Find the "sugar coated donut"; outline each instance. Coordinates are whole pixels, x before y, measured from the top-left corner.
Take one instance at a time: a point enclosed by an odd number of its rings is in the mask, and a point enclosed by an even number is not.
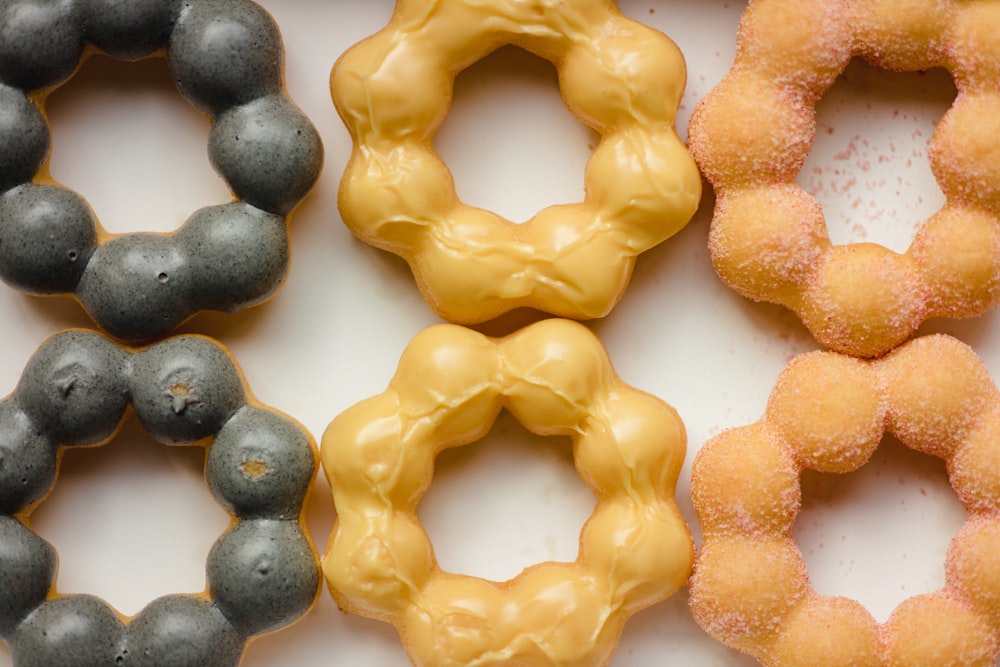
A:
[[[283,48],[277,27],[266,11],[248,0],[63,0],[56,2],[9,0],[0,4],[0,275],[9,285],[34,294],[74,294],[100,326],[121,339],[147,339],[165,333],[201,309],[234,311],[267,298],[285,277],[288,260],[287,215],[317,179],[322,161],[322,145],[317,131],[283,90]],[[44,104],[50,92],[70,78],[85,58],[97,52],[127,60],[165,55],[180,94],[212,118],[208,151],[211,163],[235,194],[233,202],[199,209],[172,235],[141,233],[113,235],[102,229],[88,205],[78,194],[55,183],[47,170],[51,139]]]
[[[691,537],[672,497],[685,451],[685,430],[675,411],[660,400],[628,386],[617,377],[601,344],[589,330],[575,322],[549,319],[501,339],[492,339],[457,325],[443,324],[424,330],[408,345],[387,390],[348,409],[335,418],[322,439],[323,466],[333,489],[338,518],[322,567],[340,608],[394,624],[414,664],[438,667],[521,665],[581,667],[607,664],[628,616],[670,595],[686,582],[692,557]],[[503,583],[445,572],[438,566],[429,538],[416,516],[417,504],[432,481],[434,458],[443,449],[467,444],[484,436],[503,407],[533,433],[572,437],[577,471],[597,496],[597,506],[581,532],[577,561],[538,563]]]
[[[361,240],[405,258],[425,299],[442,318],[461,323],[483,322],[518,307],[530,307],[565,317],[592,318],[607,315],[625,290],[637,255],[678,232],[695,212],[701,193],[698,170],[674,131],[675,116],[685,84],[686,69],[680,51],[664,34],[622,16],[612,0],[583,0],[571,3],[461,0],[399,0],[387,27],[348,50],[332,68],[331,89],[334,101],[355,145],[340,186],[339,205],[344,222]],[[517,225],[494,213],[464,204],[458,197],[450,171],[432,145],[433,136],[449,111],[456,74],[503,45],[515,45],[552,62],[557,67],[562,97],[569,110],[602,137],[584,172],[585,196],[582,202],[545,208],[528,221]]]
[[[806,0],[790,3],[773,0],[752,0],[741,19],[736,59],[731,72],[697,107],[688,130],[692,153],[718,195],[710,237],[711,260],[723,281],[748,298],[780,304],[794,311],[823,346],[857,356],[878,356],[904,341],[927,317],[974,317],[1000,303],[1000,107],[995,85],[1000,69],[1000,43],[995,39],[1000,10],[991,2],[934,1]],[[942,67],[952,73],[958,93],[955,101],[938,126],[929,145],[930,165],[947,200],[943,207],[922,224],[908,250],[900,255],[872,242],[835,246],[830,242],[820,204],[795,181],[815,136],[815,105],[854,56],[879,67],[902,72]]]
[[[726,431],[707,443],[694,460],[691,493],[705,536],[691,583],[691,606],[698,623],[717,640],[752,655],[769,667],[907,667],[994,667],[1000,654],[1000,453],[1000,396],[983,363],[968,346],[948,336],[936,335],[914,339],[877,361],[866,361],[823,350],[796,357],[781,374],[770,397],[764,417],[755,424]],[[856,600],[820,595],[811,587],[803,558],[791,534],[802,501],[799,474],[804,469],[842,473],[856,470],[870,458],[886,430],[912,449],[944,459],[952,485],[968,512],[967,521],[951,542],[945,564],[946,584],[942,590],[905,599],[881,625]]]
[[[301,508],[319,462],[314,442],[298,424],[252,400],[230,355],[214,341],[196,335],[172,338],[143,349],[127,349],[96,333],[74,330],[52,336],[31,358],[15,391],[0,403],[0,639],[6,640],[16,667],[235,666],[240,662],[248,637],[291,623],[312,606],[320,590],[319,558],[304,527]],[[214,497],[234,517],[231,526],[213,545],[206,563],[207,590],[197,595],[170,595],[154,600],[130,620],[113,610],[107,603],[91,595],[60,595],[55,584],[57,556],[54,548],[30,529],[30,512],[54,486],[61,453],[66,446],[93,446],[109,440],[120,426],[130,404],[141,425],[158,440],[169,445],[201,444],[207,448],[205,478]]]

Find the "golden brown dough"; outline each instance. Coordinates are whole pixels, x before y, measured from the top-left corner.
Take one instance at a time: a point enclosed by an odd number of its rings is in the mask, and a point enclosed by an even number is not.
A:
[[[1000,452],[1000,395],[982,363],[969,347],[950,337],[938,335],[914,339],[877,361],[864,361],[830,352],[813,352],[795,358],[781,374],[769,400],[764,418],[754,424],[726,431],[706,444],[695,459],[692,476],[693,503],[705,533],[691,583],[691,607],[699,624],[717,640],[752,655],[769,667],[823,666],[828,667],[992,667],[1000,654]],[[909,447],[945,459],[952,486],[968,510],[968,519],[951,543],[945,565],[946,584],[943,590],[907,599],[880,626],[856,600],[820,595],[810,586],[805,563],[791,534],[801,501],[799,474],[805,468],[830,472],[849,472],[865,464],[887,430]]]
[[[939,316],[965,318],[980,315],[1000,302],[1000,103],[996,83],[1000,69],[1000,7],[996,3],[954,0],[796,0],[752,0],[741,19],[736,60],[728,76],[698,105],[688,131],[692,153],[718,195],[710,237],[711,260],[723,281],[748,298],[780,304],[794,311],[822,345],[854,356],[877,357],[907,339],[924,320]],[[938,126],[929,145],[931,167],[945,195],[946,205],[921,226],[908,250],[900,255],[872,242],[832,246],[819,203],[795,181],[814,140],[816,103],[855,55],[885,69],[909,71],[943,67],[954,76],[958,97]]]

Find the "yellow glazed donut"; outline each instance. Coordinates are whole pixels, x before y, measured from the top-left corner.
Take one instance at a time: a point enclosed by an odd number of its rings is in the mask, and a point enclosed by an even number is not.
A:
[[[750,654],[769,667],[994,667],[1000,654],[1000,452],[1000,395],[980,360],[970,348],[949,336],[935,335],[912,340],[881,359],[871,362],[824,351],[797,356],[780,375],[762,419],[754,424],[724,432],[706,444],[695,459],[691,486],[695,505],[705,538],[691,582],[691,606],[698,624],[723,643]],[[791,535],[801,502],[800,474],[803,469],[842,473],[856,470],[868,460],[887,430],[913,449],[944,459],[952,486],[968,511],[967,521],[950,544],[945,566],[946,586],[940,591],[908,598],[880,625],[856,600],[820,595],[810,585],[804,560]]]
[[[997,81],[1000,70],[1000,6],[993,2],[948,0],[802,0],[792,3],[773,0],[752,0],[741,20],[736,60],[728,76],[704,99],[692,118],[689,133],[692,154],[715,188],[717,198],[710,239],[712,261],[723,282],[750,299],[781,304],[794,311],[822,345],[855,356],[878,356],[907,339],[923,320],[933,317],[974,317],[1000,302],[1000,109]],[[958,93],[955,101],[938,126],[929,145],[930,165],[946,197],[946,204],[922,225],[908,250],[900,255],[872,242],[835,246],[830,243],[820,204],[795,181],[815,136],[815,104],[855,55],[884,70],[913,71],[941,67],[952,73]]]
[[[414,664],[434,667],[533,666],[552,665],[579,667],[607,664],[628,616],[673,594],[688,579],[693,543],[672,496],[685,452],[685,428],[673,409],[655,397],[625,385],[615,373],[600,342],[585,326],[565,320],[545,320],[499,340],[446,323],[426,329],[410,343],[387,390],[346,410],[331,423],[322,440],[322,457],[339,515],[322,567],[340,608],[394,624]],[[581,532],[578,558],[572,563],[545,562],[529,567],[512,580],[500,583],[443,571],[437,564],[431,542],[416,515],[416,506],[432,481],[434,458],[441,450],[470,443],[486,435],[499,411],[505,408],[533,433],[572,437],[577,471],[597,496],[597,506]]]
[[[612,0],[580,0],[570,3],[547,0],[399,0],[387,27],[351,48],[333,66],[330,89],[337,108],[354,141],[354,149],[340,186],[339,207],[346,225],[365,242],[400,255],[408,262],[424,298],[442,318],[461,323],[484,322],[518,307],[531,307],[564,317],[591,318],[607,315],[626,288],[637,255],[678,232],[695,212],[701,193],[698,170],[675,133],[674,120],[687,76],[681,52],[664,34],[622,16]],[[584,170],[585,194],[583,202],[546,208],[521,225],[459,201],[450,171],[431,144],[450,107],[455,76],[466,67],[510,43],[555,63],[564,102],[571,112],[602,137]]]

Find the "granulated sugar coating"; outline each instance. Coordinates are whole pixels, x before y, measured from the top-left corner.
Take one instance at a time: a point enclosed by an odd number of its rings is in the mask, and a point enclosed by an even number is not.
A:
[[[758,0],[751,2],[741,20],[734,68],[695,110],[689,129],[690,151],[714,187],[717,197],[709,243],[713,264],[723,282],[750,299],[781,304],[795,312],[819,343],[836,351],[863,357],[877,357],[906,340],[922,322],[931,317],[975,317],[1000,303],[1000,112],[1000,99],[993,93],[1000,64],[1000,48],[989,26],[1000,20],[1000,6],[952,1],[886,3],[807,0],[793,4]],[[870,242],[833,246],[819,202],[796,181],[816,136],[815,105],[854,56],[893,71],[917,71],[940,67],[952,74],[958,95],[928,144],[929,162],[945,197],[945,204],[918,229],[910,248],[901,254]]]
[[[866,361],[822,350],[797,356],[782,372],[770,396],[764,417],[754,424],[726,431],[709,441],[696,456],[692,474],[692,496],[705,535],[691,583],[691,606],[697,622],[712,636],[772,667],[822,666],[835,667],[856,666],[989,667],[1000,655],[1000,459],[994,444],[1000,439],[1000,395],[981,361],[969,347],[950,336],[932,335],[912,340],[878,360]],[[843,473],[856,470],[868,461],[887,431],[907,446],[944,459],[952,486],[969,515],[948,549],[944,589],[904,600],[882,625],[859,603],[848,598],[821,595],[811,586],[805,563],[791,532],[801,505],[800,473],[805,469]]]

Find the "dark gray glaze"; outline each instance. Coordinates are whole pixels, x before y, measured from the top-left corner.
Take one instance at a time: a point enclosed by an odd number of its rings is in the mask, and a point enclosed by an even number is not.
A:
[[[99,314],[98,320],[106,330],[121,338],[135,340],[153,337],[157,332],[171,329],[189,317],[191,304],[196,298],[196,285],[186,257],[172,237],[152,234],[135,233],[117,237],[97,247],[80,280],[76,293],[82,304],[93,314]]]
[[[277,94],[259,98],[220,114],[211,131],[209,142],[209,159],[218,172],[227,174],[227,179],[237,196],[259,208],[279,214],[287,214],[306,193],[318,176],[322,161],[319,137],[305,115],[287,98]]]
[[[245,640],[214,604],[187,595],[167,595],[148,604],[127,626],[127,652],[124,664],[134,667],[234,667],[240,663]]]
[[[23,184],[0,196],[0,274],[7,283],[24,291],[43,294],[54,289],[64,292],[74,291],[97,245],[97,225],[87,204],[74,192],[52,185]]]
[[[88,595],[68,595],[43,602],[19,625],[7,641],[16,667],[112,667],[124,661],[124,624],[104,600]]]
[[[83,53],[84,39],[78,27],[77,3],[73,0],[53,0],[46,2],[35,0],[6,0],[0,7],[0,81],[27,91],[55,85],[69,77],[75,69]]]
[[[317,449],[307,434],[293,421],[260,405],[249,405],[241,374],[226,351],[211,339],[182,335],[133,351],[100,334],[73,329],[53,336],[31,357],[15,391],[0,402],[0,639],[7,640],[16,667],[115,667],[134,664],[144,667],[237,666],[249,636],[281,627],[309,610],[319,592],[319,556],[300,525],[303,501],[317,469]],[[153,437],[168,445],[207,441],[206,479],[212,493],[237,521],[213,546],[206,565],[209,598],[175,594],[154,600],[128,624],[105,603],[92,596],[55,594],[56,553],[21,521],[52,487],[57,471],[59,446],[97,444],[114,434],[130,406]]]
[[[44,601],[55,577],[57,559],[55,551],[51,545],[31,531],[14,517],[0,515],[0,636],[9,635],[21,620]]]
[[[77,0],[85,39],[104,52],[118,59],[131,60],[141,58],[166,47],[178,15],[182,0],[130,0],[126,3],[119,0]]]
[[[316,182],[324,160],[321,139],[310,121],[287,97],[283,88],[283,46],[278,28],[268,13],[250,0],[10,0],[0,3],[0,248],[0,277],[16,288],[39,294],[74,294],[98,324],[113,335],[126,340],[149,340],[169,331],[202,309],[232,311],[263,301],[280,287],[289,263],[287,215]],[[213,118],[209,150],[211,162],[237,198],[233,204],[196,211],[175,236],[130,233],[93,247],[97,223],[82,199],[55,184],[45,191],[26,188],[42,167],[50,147],[50,133],[40,109],[28,95],[37,88],[57,85],[72,74],[88,44],[117,58],[134,59],[158,52],[165,54],[179,92]],[[227,226],[220,234],[210,234],[201,229],[211,219]]]
[[[33,103],[24,96],[23,92],[16,88],[0,84],[0,193],[29,180],[41,167],[49,150],[50,142],[50,133],[44,117]]]
[[[21,408],[35,424],[41,424],[47,436],[61,445],[91,445],[105,440],[111,436],[120,422],[128,405],[127,379],[129,356],[125,350],[100,335],[84,331],[69,331],[53,338],[33,355],[25,369],[16,391]]]
[[[203,0],[185,3],[178,22],[170,37],[168,56],[178,89],[194,105],[214,115],[234,106],[244,104],[263,96],[282,93],[283,47],[279,31],[267,12],[253,3],[224,0]]]
[[[202,287],[195,296],[201,308],[232,312],[247,304],[267,298],[280,283],[287,271],[289,254],[288,243],[284,218],[242,202],[233,203],[199,209],[174,236],[187,260],[186,269],[192,273],[191,282]]]
[[[229,620],[244,633],[251,634],[272,630],[287,624],[299,616],[315,600],[319,586],[319,572],[309,543],[296,522],[264,519],[242,520],[220,538],[212,547],[207,560],[207,575],[209,590],[216,603]]]
[[[207,457],[205,474],[209,485],[218,500],[230,513],[241,518],[268,517],[282,519],[294,519],[301,513],[305,495],[317,463],[313,449],[300,427],[281,415],[248,405],[239,411],[219,432]]]
[[[0,512],[11,514],[18,512],[44,497],[54,482],[56,474],[56,443],[39,429],[19,407],[16,400],[7,399],[0,404]]]
[[[174,445],[191,443],[216,434],[229,419],[246,401],[242,380],[229,355],[209,339],[191,336],[180,336],[152,345],[135,357],[131,385],[132,403],[137,417],[147,431],[160,442]]]

